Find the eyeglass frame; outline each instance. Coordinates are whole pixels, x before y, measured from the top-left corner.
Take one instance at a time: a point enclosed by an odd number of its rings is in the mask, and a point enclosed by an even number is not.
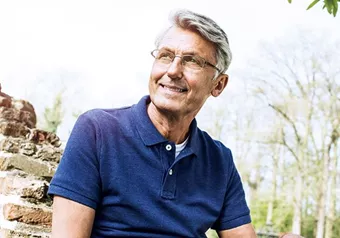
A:
[[[197,55],[195,56],[198,57],[204,62],[202,67],[200,68],[202,69],[206,67],[207,64],[209,66],[212,67],[218,71],[218,73],[221,73],[221,70],[219,69],[214,65],[202,57]],[[176,57],[182,58],[181,59],[181,63],[183,66],[183,62],[182,60],[183,56],[192,56],[194,55],[187,54],[181,55],[177,55],[174,53],[168,50],[167,51],[174,54],[174,57],[172,61],[170,62],[173,62]],[[161,50],[159,49],[155,49],[150,52],[152,56],[156,59],[156,56],[153,55],[154,52],[159,51]]]

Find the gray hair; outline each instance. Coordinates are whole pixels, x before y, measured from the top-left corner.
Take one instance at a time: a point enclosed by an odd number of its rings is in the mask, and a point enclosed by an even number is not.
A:
[[[157,38],[155,43],[157,48],[168,30],[174,26],[193,31],[199,33],[202,37],[215,45],[216,49],[216,59],[217,63],[216,67],[221,70],[216,74],[215,79],[220,73],[224,73],[228,68],[231,62],[232,58],[232,54],[229,46],[229,42],[226,33],[211,19],[203,15],[198,14],[188,10],[181,9],[171,14],[169,18],[172,24],[172,25]]]

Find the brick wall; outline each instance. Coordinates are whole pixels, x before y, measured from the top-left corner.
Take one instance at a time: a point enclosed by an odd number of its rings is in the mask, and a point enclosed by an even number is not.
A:
[[[36,117],[33,106],[29,103],[23,100],[16,100],[1,91],[1,84],[0,86],[0,238],[35,237],[50,237],[51,225],[52,219],[51,198],[46,193],[50,182],[62,154],[61,143],[55,134],[40,130],[35,128],[36,122]]]

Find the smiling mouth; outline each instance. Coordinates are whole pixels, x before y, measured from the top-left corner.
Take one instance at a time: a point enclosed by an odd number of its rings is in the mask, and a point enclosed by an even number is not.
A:
[[[161,84],[162,87],[170,91],[182,93],[188,91],[187,89],[183,89],[181,88],[168,86]]]

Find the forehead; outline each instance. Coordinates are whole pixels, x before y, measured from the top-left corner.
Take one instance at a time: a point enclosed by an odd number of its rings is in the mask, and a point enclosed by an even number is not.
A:
[[[188,30],[177,27],[172,27],[166,32],[161,41],[158,48],[168,48],[175,52],[176,54],[181,53],[194,53],[207,58],[214,58],[215,54],[215,46],[210,42],[197,33],[193,31]]]

